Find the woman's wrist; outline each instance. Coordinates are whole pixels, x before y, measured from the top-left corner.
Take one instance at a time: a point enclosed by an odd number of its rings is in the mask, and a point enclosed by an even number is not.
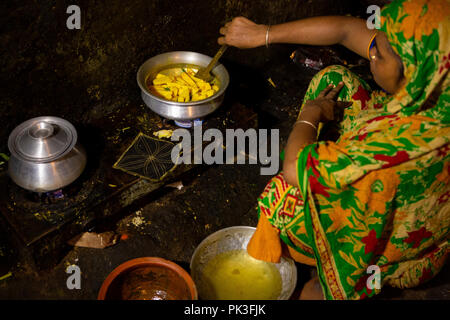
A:
[[[266,46],[266,42],[268,46],[271,42],[270,40],[271,38],[270,37],[272,29],[270,25],[259,24],[258,27],[259,29],[257,39],[257,47]],[[268,42],[265,41],[268,40]]]
[[[298,120],[301,120],[310,122],[314,125],[317,126],[320,122],[321,115],[320,112],[320,108],[316,107],[311,107],[307,108],[304,108],[301,112],[298,118]]]

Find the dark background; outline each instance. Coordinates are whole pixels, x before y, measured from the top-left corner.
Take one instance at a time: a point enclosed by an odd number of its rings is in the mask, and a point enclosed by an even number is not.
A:
[[[273,24],[319,15],[351,15],[366,18],[366,7],[372,4],[382,5],[388,1],[278,0],[222,0],[212,1],[198,0],[56,1],[42,0],[38,1],[4,1],[0,3],[0,152],[8,154],[7,141],[9,134],[17,125],[30,118],[46,115],[63,117],[76,126],[86,145],[91,138],[79,128],[94,126],[99,137],[113,157],[108,162],[114,162],[126,144],[114,145],[107,139],[110,133],[125,126],[132,126],[126,133],[128,141],[147,127],[141,123],[134,124],[133,113],[123,122],[115,121],[116,114],[126,114],[128,107],[150,113],[142,103],[136,80],[137,69],[147,59],[160,53],[179,50],[192,51],[213,55],[219,48],[217,41],[219,27],[240,14],[258,23]],[[104,226],[104,230],[113,230],[128,234],[130,238],[106,249],[73,248],[55,268],[39,271],[24,263],[13,259],[2,270],[1,276],[10,269],[13,276],[0,282],[0,299],[95,299],[105,277],[119,264],[133,258],[145,256],[159,256],[179,263],[185,267],[197,245],[207,236],[216,230],[235,225],[256,225],[256,200],[270,177],[260,175],[259,165],[210,166],[184,182],[183,190],[164,191],[124,208],[119,221],[113,226]],[[299,46],[285,45],[273,45],[268,49],[264,47],[248,50],[228,49],[221,61],[230,73],[231,83],[227,91],[228,99],[221,109],[227,109],[235,102],[257,112],[260,120],[267,120],[268,127],[280,128],[280,140],[285,142],[308,84],[315,71],[299,68],[288,57]],[[440,299],[448,297],[448,270],[427,285],[413,290],[385,290],[380,299]],[[79,265],[82,271],[82,290],[67,290],[65,268],[72,263]],[[66,29],[67,6],[77,4],[81,9],[81,30]],[[299,287],[309,279],[311,268],[299,267]],[[147,222],[142,226],[134,227],[131,220],[138,215]],[[0,256],[9,250],[0,240]],[[275,89],[266,80],[269,76],[277,85]],[[344,50],[343,57],[350,54]]]

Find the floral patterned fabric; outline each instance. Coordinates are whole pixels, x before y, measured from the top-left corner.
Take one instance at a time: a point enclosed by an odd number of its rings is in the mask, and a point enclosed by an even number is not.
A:
[[[450,53],[449,31],[450,3],[444,0],[401,0],[392,2],[382,10],[382,29],[387,35],[393,49],[399,54],[404,64],[406,86],[394,95],[371,90],[364,81],[344,67],[332,66],[321,71],[312,79],[304,100],[314,99],[328,84],[346,83],[339,96],[339,100],[353,101],[353,105],[346,110],[338,129],[341,136],[335,141],[320,141],[304,147],[298,154],[297,174],[300,188],[295,188],[284,181],[282,173],[272,179],[258,200],[258,212],[260,219],[267,219],[274,228],[282,241],[308,259],[314,259],[324,294],[327,299],[361,299],[378,293],[382,289],[366,285],[373,270],[368,266],[377,266],[380,271],[381,286],[388,284],[399,288],[413,287],[433,277],[443,266],[449,251],[450,203],[450,125],[450,90],[448,74]],[[260,250],[271,247],[269,242],[254,245],[255,239],[260,239],[258,228],[248,248],[250,254],[257,257],[256,247]]]

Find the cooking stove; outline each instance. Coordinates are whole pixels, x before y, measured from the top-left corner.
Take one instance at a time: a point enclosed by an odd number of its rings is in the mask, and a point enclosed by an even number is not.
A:
[[[100,170],[94,170],[88,166],[80,177],[70,185],[60,190],[46,193],[35,193],[24,189],[16,185],[5,172],[0,175],[0,211],[12,234],[15,244],[20,251],[26,250],[37,266],[46,266],[55,262],[56,257],[65,247],[65,242],[78,233],[92,220],[93,215],[89,213],[94,207],[106,199],[106,190],[102,187]],[[55,257],[48,253],[56,253]]]
[[[11,179],[7,179],[6,184],[7,191],[5,200],[8,210],[5,212],[8,219],[15,228],[21,234],[23,239],[27,245],[40,238],[46,226],[57,226],[62,222],[73,216],[95,198],[96,195],[93,189],[95,176],[88,178],[86,176],[80,178],[70,185],[60,190],[53,192],[41,193],[36,193],[23,189],[15,184]],[[34,223],[26,223],[29,221]]]
[[[175,119],[174,124],[177,126],[181,128],[192,128],[193,126],[197,126],[202,125],[204,120],[202,119],[194,119],[196,120],[192,120],[176,121]]]

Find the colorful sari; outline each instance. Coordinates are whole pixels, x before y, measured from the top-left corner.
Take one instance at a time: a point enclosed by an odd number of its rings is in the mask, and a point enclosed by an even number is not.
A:
[[[361,299],[379,293],[383,285],[405,288],[416,286],[432,278],[443,266],[449,251],[450,203],[450,86],[448,72],[450,65],[450,2],[443,0],[401,0],[392,2],[382,10],[382,28],[395,52],[402,58],[407,83],[400,91],[393,95],[371,90],[367,83],[344,67],[332,66],[320,71],[312,80],[303,101],[314,99],[329,84],[344,81],[345,85],[339,96],[339,100],[353,101],[353,105],[344,112],[343,120],[339,124],[339,138],[335,141],[320,141],[306,146],[298,152],[297,172],[299,188],[286,184],[282,172],[271,180],[258,200],[259,223],[247,249],[254,258],[278,263],[285,243],[290,255],[297,261],[316,266],[325,299]]]

